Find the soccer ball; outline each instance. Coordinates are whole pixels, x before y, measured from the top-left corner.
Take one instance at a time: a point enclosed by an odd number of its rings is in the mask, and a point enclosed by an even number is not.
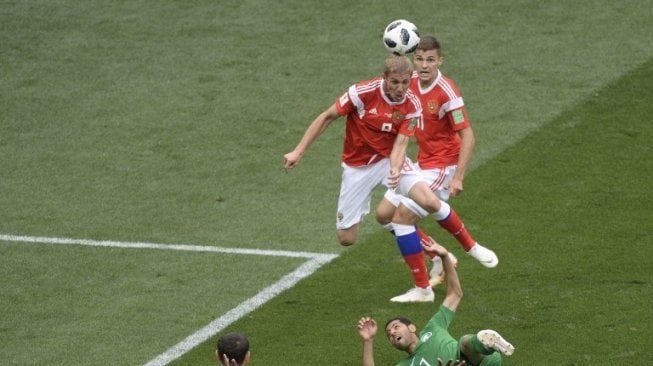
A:
[[[416,48],[420,40],[418,30],[415,24],[403,19],[399,19],[388,24],[383,33],[383,42],[386,48],[391,52],[397,55],[404,55],[413,52]]]

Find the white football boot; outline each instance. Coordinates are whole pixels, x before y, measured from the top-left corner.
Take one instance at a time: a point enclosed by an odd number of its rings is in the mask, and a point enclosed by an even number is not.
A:
[[[401,295],[396,296],[390,299],[391,302],[407,303],[422,302],[434,302],[435,295],[431,287],[426,288],[414,287],[405,293]]]
[[[478,261],[484,266],[488,268],[493,268],[497,266],[499,262],[497,255],[491,250],[480,245],[482,244],[476,243],[467,253]]]
[[[507,341],[497,332],[493,330],[482,330],[477,333],[477,338],[486,348],[495,350],[506,356],[509,356],[513,354],[515,349],[513,345]]]

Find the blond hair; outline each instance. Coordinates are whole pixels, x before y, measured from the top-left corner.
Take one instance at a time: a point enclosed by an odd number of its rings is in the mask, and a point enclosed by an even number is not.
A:
[[[409,58],[405,56],[401,56],[392,54],[385,60],[384,67],[384,75],[387,76],[392,73],[405,74],[410,74],[413,70],[413,65]]]

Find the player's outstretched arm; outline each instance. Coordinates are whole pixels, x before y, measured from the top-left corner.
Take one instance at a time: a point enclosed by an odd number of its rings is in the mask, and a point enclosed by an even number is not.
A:
[[[326,110],[316,117],[314,121],[308,127],[300,141],[297,145],[294,150],[284,155],[284,167],[287,171],[293,168],[298,164],[302,157],[315,140],[326,130],[331,123],[339,117],[335,103]]]
[[[440,245],[434,241],[428,242],[422,241],[423,249],[430,252],[435,252],[442,259],[447,285],[446,294],[442,304],[449,309],[455,312],[462,298],[463,294],[460,282],[457,273],[454,262],[448,253],[447,249]]]
[[[374,366],[374,362],[373,347],[374,338],[378,330],[377,324],[375,320],[369,317],[362,317],[358,322],[358,326],[357,324],[359,334],[363,340],[363,359],[362,366]]]

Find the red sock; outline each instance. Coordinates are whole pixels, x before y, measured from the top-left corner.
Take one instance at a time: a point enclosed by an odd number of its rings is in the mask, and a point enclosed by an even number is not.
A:
[[[430,239],[429,235],[424,232],[418,227],[416,227],[417,232],[421,242],[421,240],[429,240],[431,240]],[[434,252],[426,252],[425,250],[425,254],[427,254],[431,259],[435,257],[437,254]]]
[[[425,288],[430,287],[429,277],[425,262],[424,252],[420,252],[415,254],[407,255],[403,257],[406,263],[410,269],[414,280],[415,285],[418,287]]]
[[[466,252],[470,250],[474,246],[476,242],[471,236],[467,230],[464,224],[452,207],[449,216],[445,219],[441,221],[438,221],[438,224],[454,236],[461,245]]]

